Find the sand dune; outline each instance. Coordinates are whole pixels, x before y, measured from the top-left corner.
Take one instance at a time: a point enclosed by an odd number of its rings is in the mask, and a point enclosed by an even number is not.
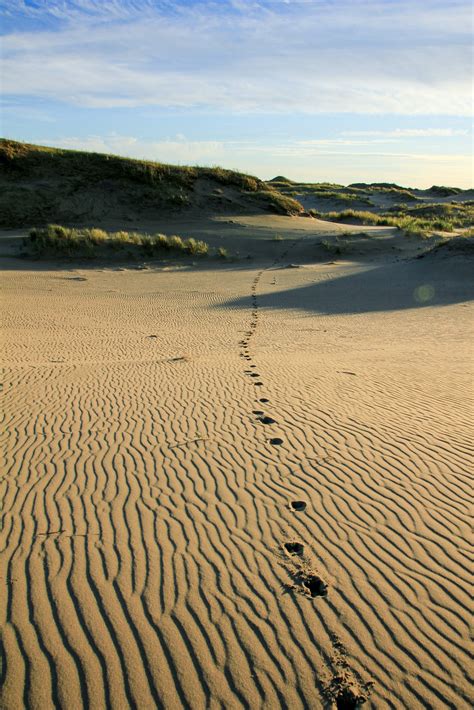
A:
[[[469,424],[472,419],[472,293],[467,259],[396,261],[391,257],[313,262],[305,233],[298,233],[274,246],[272,259],[181,269],[125,270],[16,265],[3,272],[6,456],[3,472],[2,619],[4,654],[2,708],[23,708],[324,708],[355,695],[371,695],[365,708],[461,708],[471,706],[468,654],[468,513],[472,451]]]

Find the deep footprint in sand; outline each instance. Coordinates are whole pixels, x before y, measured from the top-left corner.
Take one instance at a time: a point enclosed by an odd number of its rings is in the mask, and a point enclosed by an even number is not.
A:
[[[283,444],[283,440],[282,439],[277,437],[278,438],[271,438],[269,441],[270,444],[275,445],[279,445]]]
[[[268,403],[269,401],[269,399],[267,398],[260,398],[258,401],[262,403]]]
[[[304,545],[299,542],[288,542],[284,544],[284,548],[287,553],[292,556],[296,555],[298,556],[302,556],[304,552]]]
[[[317,574],[313,574],[305,577],[302,582],[302,586],[306,594],[313,598],[320,596],[326,596],[328,591],[327,585]]]
[[[252,414],[258,415],[260,416],[264,414],[264,412],[260,410],[253,410]]]
[[[307,503],[303,501],[294,501],[290,502],[290,509],[294,511],[302,511],[306,509]]]
[[[341,691],[336,697],[336,706],[337,710],[356,710],[367,701],[367,696],[360,692],[358,688],[349,686],[341,690]]]
[[[259,418],[259,422],[260,421],[264,424],[272,424],[276,423],[276,420],[268,416],[263,416]]]

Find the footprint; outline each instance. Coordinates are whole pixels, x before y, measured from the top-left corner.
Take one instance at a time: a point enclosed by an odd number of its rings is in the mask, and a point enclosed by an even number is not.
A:
[[[305,577],[302,582],[302,586],[306,594],[314,598],[318,596],[326,596],[328,591],[327,585],[317,574],[313,574]]]
[[[290,504],[290,509],[296,511],[301,511],[306,509],[307,503],[303,501],[292,501]]]
[[[276,420],[268,416],[263,416],[259,418],[259,422],[260,421],[264,424],[272,424],[276,423]]]
[[[251,373],[250,376],[253,377],[259,377],[261,376],[257,373]]]
[[[263,411],[259,410],[253,410],[253,412],[252,413],[256,415],[263,415],[264,413]]]
[[[261,398],[260,397],[259,402],[264,403],[268,403],[269,401],[269,399],[267,398]]]
[[[367,698],[362,692],[361,694],[357,687],[347,686],[341,690],[335,699],[336,701],[336,708],[339,710],[357,710],[360,706],[366,702]]]
[[[271,438],[269,441],[270,444],[275,445],[279,445],[283,444],[283,440],[282,439],[277,437],[278,438]]]
[[[293,555],[302,556],[304,552],[304,545],[299,542],[288,542],[283,544],[286,551],[289,555]]]
[[[327,686],[325,695],[338,709],[345,710],[354,710],[366,703],[369,698],[375,683],[372,679],[365,682],[353,672],[348,663],[346,650],[340,641],[336,634],[330,633],[334,653],[331,662],[333,676],[330,682]]]
[[[254,382],[255,386],[263,386],[263,382],[255,382],[255,384]]]

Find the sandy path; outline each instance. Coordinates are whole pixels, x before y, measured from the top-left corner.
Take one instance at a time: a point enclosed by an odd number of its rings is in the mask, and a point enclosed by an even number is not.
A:
[[[24,707],[325,708],[324,687],[338,673],[355,682],[375,681],[368,707],[468,707],[468,475],[473,466],[469,427],[472,308],[466,304],[468,271],[463,264],[440,268],[424,263],[376,267],[346,262],[283,270],[266,263],[256,267],[183,271],[5,271],[4,304],[6,463],[1,483],[4,506],[2,580],[7,592],[2,610],[4,657],[3,707],[9,710]],[[282,545],[293,540],[304,545],[304,559],[328,585],[328,595],[310,599],[292,575]],[[425,283],[434,284],[445,304],[414,308],[414,290]],[[380,309],[366,307],[378,293]],[[294,500],[306,503],[304,510],[291,510]],[[263,424],[260,412],[276,421]],[[298,246],[288,256],[297,259]]]

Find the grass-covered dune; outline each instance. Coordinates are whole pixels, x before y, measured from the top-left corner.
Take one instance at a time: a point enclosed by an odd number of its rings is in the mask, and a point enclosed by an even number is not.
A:
[[[474,202],[467,201],[462,203],[418,205],[414,207],[395,207],[384,213],[376,213],[369,211],[359,211],[351,209],[326,213],[322,215],[316,211],[310,210],[311,214],[316,217],[323,216],[325,220],[344,223],[378,226],[392,226],[404,231],[405,233],[420,236],[428,236],[435,232],[445,232],[450,233],[459,230],[471,230],[474,224]]]
[[[285,215],[298,214],[303,210],[302,206],[295,200],[254,177],[218,167],[213,168],[171,165],[104,154],[60,149],[22,143],[0,138],[0,226],[7,227],[38,225],[53,222],[78,222],[97,223],[103,220],[116,220],[132,221],[162,217],[170,212],[188,210],[215,212],[236,211],[253,212],[263,210]]]
[[[369,210],[380,215],[389,210],[396,209],[403,212],[408,206],[421,205],[451,200],[462,202],[470,201],[473,196],[473,190],[463,190],[459,188],[435,185],[425,190],[397,185],[396,183],[353,183],[347,186],[327,182],[313,183],[296,182],[281,175],[274,178],[267,183],[282,194],[297,200],[301,202],[307,211],[315,210],[320,213],[326,215],[348,208],[358,211]]]
[[[168,254],[172,256],[182,255],[197,256],[207,256],[209,252],[209,246],[206,242],[192,238],[184,239],[176,234],[170,236],[159,233],[153,235],[126,231],[108,232],[99,228],[71,228],[60,225],[50,224],[45,227],[30,229],[29,237],[24,240],[25,254],[38,257],[77,257],[94,258],[100,256],[108,257],[113,253],[123,257],[124,249],[128,256],[160,257]],[[225,250],[221,249],[216,252],[216,256],[225,256]]]

